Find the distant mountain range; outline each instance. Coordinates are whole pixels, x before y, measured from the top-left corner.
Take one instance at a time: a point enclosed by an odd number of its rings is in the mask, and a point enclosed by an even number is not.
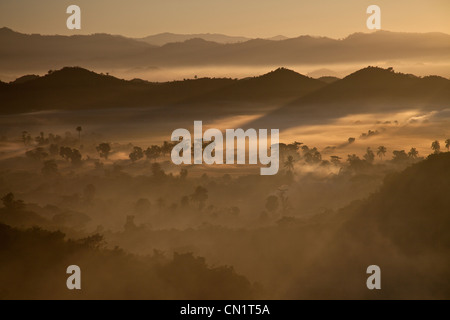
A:
[[[450,35],[439,33],[401,33],[382,31],[371,33],[355,33],[344,39],[337,40],[324,37],[301,36],[296,38],[285,39],[281,36],[271,39],[251,39],[212,34],[188,35],[164,34],[152,36],[141,39],[133,39],[105,34],[62,36],[25,35],[6,28],[0,28],[0,68],[5,71],[59,69],[68,65],[80,65],[93,69],[106,68],[163,67],[188,66],[247,65],[274,65],[340,63],[372,61],[386,61],[394,59],[416,59],[421,62],[432,61],[450,61]]]
[[[163,33],[159,33],[161,34],[152,35],[142,38],[135,39],[141,41],[157,46],[162,46],[169,43],[178,42],[182,42],[193,39],[201,39],[222,44],[227,44],[243,42],[249,41],[253,39],[251,38],[239,36],[230,36],[222,34],[213,34],[209,33],[195,34],[185,34]],[[281,35],[277,35],[277,36],[266,38],[268,40],[279,41],[288,39],[288,37]]]
[[[189,40],[198,38],[203,40],[208,41],[225,44],[230,43],[234,43],[243,42],[251,40],[251,38],[236,36],[231,36],[220,34],[212,34],[208,33],[200,34],[185,34],[163,33],[159,33],[161,34],[152,35],[142,38],[138,38],[137,40],[143,41],[152,45],[158,46],[162,46],[168,43],[179,42],[183,42]]]
[[[283,67],[261,76],[241,79],[213,78],[205,78],[159,83],[153,83],[137,79],[129,81],[71,66],[42,76],[28,75],[9,83],[0,83],[0,94],[2,101],[0,114],[11,114],[54,109],[63,110],[145,107],[157,110],[160,117],[169,119],[176,114],[182,114],[186,116],[210,114],[217,117],[234,115],[247,112],[250,107],[256,112],[266,106],[282,106],[253,123],[252,127],[263,127],[264,121],[269,121],[282,129],[318,119],[324,120],[354,113],[391,111],[414,107],[418,109],[434,108],[433,110],[450,108],[450,80],[438,76],[420,77],[407,74],[397,73],[392,70],[373,67],[364,68],[341,79],[328,77],[324,81],[307,77]],[[247,111],[241,107],[246,105]]]

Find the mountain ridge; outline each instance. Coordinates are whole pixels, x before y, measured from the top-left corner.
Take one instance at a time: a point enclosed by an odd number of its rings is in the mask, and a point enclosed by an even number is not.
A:
[[[341,79],[331,83],[294,100],[248,125],[250,127],[259,127],[268,121],[284,129],[296,126],[305,122],[311,123],[317,121],[317,119],[326,120],[334,119],[351,114],[387,112],[405,110],[412,107],[423,110],[435,109],[440,110],[450,107],[450,79],[437,76],[418,77],[414,75],[395,72],[392,68],[385,69],[370,66],[354,72]]]
[[[198,38],[156,46],[135,39],[105,34],[63,36],[57,35],[26,35],[3,27],[0,32],[0,66],[4,71],[14,70],[24,72],[38,70],[58,69],[68,65],[81,65],[92,69],[131,68],[149,66],[159,67],[253,65],[282,65],[361,62],[384,61],[399,59],[417,59],[421,62],[434,62],[438,59],[442,61],[450,60],[450,35],[442,33],[402,33],[383,31],[368,33],[353,34],[343,39],[333,39],[325,37],[315,37],[306,35],[277,41],[264,39],[251,39],[247,41],[223,44]]]
[[[124,80],[106,74],[100,74],[78,67],[67,67],[38,77],[32,75],[20,77],[21,81],[13,81],[7,84],[0,84],[0,90],[3,100],[1,114],[16,113],[54,109],[89,109],[123,107],[160,107],[177,106],[183,110],[187,106],[193,112],[202,105],[213,105],[220,102],[238,106],[243,103],[258,106],[283,102],[282,106],[264,117],[259,121],[269,120],[283,128],[302,119],[320,117],[328,118],[356,112],[375,112],[390,108],[394,110],[411,106],[411,102],[431,107],[439,104],[439,109],[450,105],[450,80],[436,76],[418,77],[413,75],[394,72],[391,68],[368,67],[359,70],[341,79],[334,79],[329,83],[309,77],[285,68],[279,68],[260,76],[240,79],[218,78],[203,78],[178,81],[156,83],[138,79]]]

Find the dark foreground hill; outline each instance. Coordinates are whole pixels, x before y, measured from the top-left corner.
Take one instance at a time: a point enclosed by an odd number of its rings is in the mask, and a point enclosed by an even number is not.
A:
[[[111,250],[101,249],[102,237],[97,235],[76,241],[64,239],[64,234],[60,232],[51,232],[36,228],[25,230],[15,229],[0,223],[0,257],[2,262],[0,268],[0,299],[166,299],[242,299],[252,297],[256,293],[253,287],[246,278],[238,275],[229,267],[208,267],[204,259],[188,254],[176,254],[170,259],[157,252],[151,257],[137,257],[118,249]],[[82,291],[71,291],[66,288],[67,267],[75,264],[81,268]]]
[[[310,121],[330,119],[354,113],[393,111],[413,108],[431,110],[440,110],[450,107],[450,80],[438,76],[420,77],[408,74],[397,73],[392,70],[373,67],[362,69],[342,79],[335,79],[330,83],[311,78],[287,69],[281,68],[257,77],[240,79],[216,78],[205,78],[159,83],[153,83],[137,79],[129,81],[116,78],[110,75],[98,74],[79,67],[67,67],[42,76],[26,75],[8,84],[0,82],[0,93],[2,100],[0,114],[11,114],[47,110],[70,110],[145,107],[158,108],[158,114],[163,117],[173,115],[174,111],[186,114],[205,112],[220,115],[233,115],[243,105],[252,107],[285,105],[258,120],[254,127],[263,127],[268,120],[272,127],[283,129]],[[218,104],[227,104],[222,108],[213,109]]]
[[[357,202],[342,210],[328,222],[337,229],[331,240],[324,248],[320,255],[320,259],[314,263],[314,267],[301,275],[289,294],[301,298],[360,298],[413,299],[450,299],[450,213],[448,197],[450,190],[450,152],[431,155],[425,160],[410,167],[402,172],[388,176],[380,190],[366,200]],[[365,283],[367,277],[366,270],[369,265],[378,265],[381,269],[381,290],[367,290]],[[308,281],[308,278],[321,279],[317,282]]]

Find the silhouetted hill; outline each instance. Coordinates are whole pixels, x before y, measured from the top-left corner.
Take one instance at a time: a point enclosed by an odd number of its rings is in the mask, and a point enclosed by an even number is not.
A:
[[[87,109],[125,107],[166,107],[160,111],[171,113],[169,106],[177,106],[180,111],[194,113],[203,109],[201,105],[210,106],[214,103],[230,103],[238,107],[239,104],[255,105],[291,102],[257,121],[268,121],[282,129],[307,121],[328,119],[354,113],[400,110],[409,107],[443,109],[450,104],[450,80],[436,76],[422,77],[392,72],[394,70],[369,67],[358,71],[341,80],[337,80],[329,84],[319,80],[310,78],[285,68],[281,68],[258,77],[237,80],[229,79],[206,78],[160,83],[153,83],[137,79],[129,81],[75,67],[67,67],[60,70],[51,72],[42,77],[30,76],[0,86],[2,101],[1,114],[56,109]],[[224,108],[222,112],[233,113],[232,108]],[[263,124],[259,123],[255,127],[259,127]]]
[[[393,59],[418,59],[422,62],[450,59],[450,35],[439,33],[428,33],[422,34],[389,32],[384,31],[354,34],[342,40],[338,40],[322,37],[301,36],[278,41],[258,39],[226,44],[209,41],[209,37],[196,39],[189,37],[185,42],[169,43],[156,47],[142,41],[104,34],[97,34],[86,36],[49,36],[21,34],[3,27],[0,31],[0,57],[8,57],[0,60],[0,67],[5,70],[56,69],[69,65],[81,65],[91,68],[103,68],[122,67],[126,68],[156,66],[157,67],[180,66],[225,65],[266,65],[311,64],[344,62],[387,61]]]
[[[251,39],[249,38],[237,36],[231,36],[220,34],[212,34],[208,33],[200,34],[185,34],[163,33],[159,33],[161,34],[151,35],[143,38],[137,39],[148,43],[157,46],[162,46],[168,43],[179,42],[183,42],[190,39],[199,38],[208,41],[219,43],[233,43],[247,41]]]
[[[286,40],[290,38],[282,35],[276,35],[278,36],[274,36],[266,39],[269,39],[267,40],[277,41]]]
[[[190,110],[195,112],[195,106],[201,103],[211,104],[216,102],[255,103],[260,102],[269,103],[275,101],[287,101],[318,89],[325,85],[321,81],[306,77],[293,71],[281,68],[261,76],[239,80],[203,78],[199,79],[161,83],[152,83],[137,79],[130,81],[122,80],[108,75],[100,74],[77,67],[67,67],[60,70],[51,72],[44,76],[27,76],[4,86],[1,90],[3,101],[1,113],[15,113],[54,109],[76,109],[99,108],[128,107],[157,107],[173,105],[178,105],[183,108],[187,105],[193,105]]]
[[[406,254],[418,254],[438,252],[450,253],[450,235],[447,231],[450,227],[450,213],[448,199],[448,194],[450,190],[450,152],[438,154],[432,154],[425,160],[413,165],[402,172],[388,176],[379,192],[374,194],[353,212],[346,230],[352,229],[357,224],[360,230],[355,232],[355,236],[363,236],[361,227],[379,231],[384,236],[388,238]]]
[[[150,107],[171,104],[218,88],[230,84],[234,80],[226,79],[203,79],[161,83],[153,83],[135,80],[129,81],[118,79],[112,76],[99,74],[77,67],[68,67],[52,72],[42,77],[22,83],[10,83],[1,89],[3,103],[1,113],[16,113],[34,111],[57,109],[61,110],[66,109],[110,108],[119,107]]]
[[[153,256],[139,257],[127,253],[117,247],[113,250],[103,249],[103,238],[99,234],[77,240],[66,240],[62,231],[51,232],[38,228],[19,230],[0,223],[0,257],[2,261],[0,268],[0,299],[167,299],[234,299],[253,298],[256,293],[254,286],[244,277],[239,275],[230,267],[209,267],[204,258],[196,257],[191,254],[174,254],[170,260],[158,251]],[[75,262],[81,269],[84,289],[80,291],[67,289],[66,284],[67,275],[65,270]]]
[[[376,67],[367,67],[351,74],[341,80],[336,81],[322,88],[304,96],[273,112],[251,124],[257,127],[266,121],[270,120],[272,124],[278,125],[281,129],[313,121],[335,118],[354,113],[378,112],[409,109],[412,105],[416,108],[427,109],[433,108],[439,110],[447,108],[450,104],[450,80],[438,76],[420,77],[408,74],[397,73],[390,69],[384,69]]]
[[[321,81],[329,84],[337,81],[341,79],[340,78],[332,76],[322,76],[317,79]]]
[[[285,101],[302,96],[325,86],[322,81],[310,78],[288,69],[284,68],[279,68],[261,76],[242,79],[228,86],[220,88],[216,90],[184,102],[195,103],[228,102],[232,101],[236,102]]]
[[[432,154],[425,160],[413,165],[402,172],[393,174],[387,177],[379,191],[371,195],[368,199],[354,202],[327,219],[329,231],[335,229],[334,234],[319,254],[320,258],[310,270],[304,270],[292,287],[291,293],[298,298],[363,299],[448,299],[450,295],[448,283],[450,276],[450,213],[447,195],[450,191],[450,153]],[[381,290],[368,290],[364,284],[369,276],[366,272],[367,266],[376,265],[381,268]],[[322,280],[310,283],[306,280],[318,277]]]
[[[43,68],[51,69],[60,68],[66,65],[79,65],[90,61],[103,62],[112,66],[118,63],[122,64],[127,60],[133,59],[137,55],[145,55],[147,49],[152,48],[149,44],[120,36],[116,36],[105,34],[81,35],[67,36],[30,34],[32,35],[23,34],[15,32],[7,28],[1,28],[0,31],[0,64],[2,68],[23,70],[29,68],[35,68],[42,64]]]
[[[28,81],[33,80],[34,80],[40,77],[37,75],[27,75],[17,78],[15,81],[11,82],[15,84],[24,83]]]
[[[221,44],[229,44],[243,42],[251,40],[251,38],[239,36],[232,36],[221,34],[214,33],[188,34],[161,33],[159,34],[152,35],[142,38],[138,38],[138,40],[157,46],[162,46],[169,43],[180,42],[197,38],[212,42],[215,42]],[[282,35],[278,35],[273,37],[267,38],[267,40],[277,41],[284,40],[288,39],[288,37]]]

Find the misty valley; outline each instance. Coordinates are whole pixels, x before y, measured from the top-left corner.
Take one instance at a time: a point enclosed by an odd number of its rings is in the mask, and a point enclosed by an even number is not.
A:
[[[310,78],[287,68],[279,68],[260,76],[243,78],[197,78],[157,83],[138,79],[126,80],[76,67],[67,67],[40,75],[26,75],[8,83],[0,81],[0,195],[2,203],[0,210],[0,298],[59,299],[386,299],[450,298],[450,257],[450,221],[448,195],[450,188],[450,79],[436,76],[417,76],[396,72],[391,68],[366,67],[342,78]],[[71,265],[78,265],[82,272],[82,290],[67,290],[65,269]],[[242,133],[254,133],[252,141],[228,148],[226,131],[231,128],[242,128]],[[367,290],[367,270],[372,264],[381,268],[381,290]],[[274,175],[261,175],[262,165],[269,165],[269,151],[276,151],[279,157],[278,170]],[[280,130],[276,140],[260,139],[263,128]],[[256,150],[258,137],[265,145],[259,147],[260,165],[249,159],[250,149]],[[173,161],[173,152],[186,161]],[[205,161],[205,154],[218,161]]]

